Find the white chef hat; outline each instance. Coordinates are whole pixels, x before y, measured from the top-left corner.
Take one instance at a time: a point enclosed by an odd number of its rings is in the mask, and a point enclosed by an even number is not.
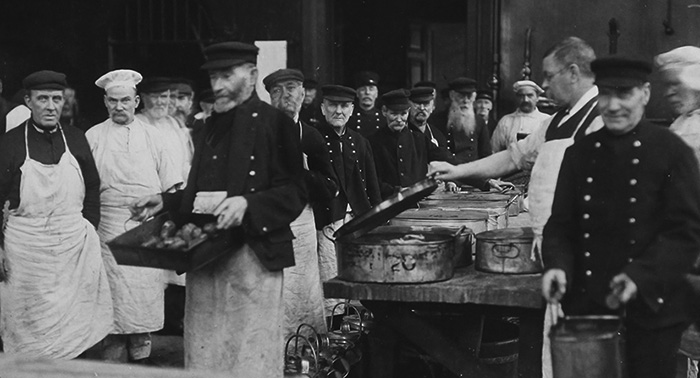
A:
[[[136,85],[142,81],[142,75],[134,70],[124,69],[120,69],[118,70],[110,71],[96,80],[95,84],[99,87],[103,88],[105,91],[113,87],[119,86],[123,86],[131,88],[136,88]]]
[[[526,87],[531,87],[536,91],[537,95],[540,95],[544,93],[544,90],[533,81],[529,80],[522,80],[515,82],[513,85],[513,91],[517,93],[521,88]]]
[[[700,48],[693,46],[683,46],[664,53],[660,54],[655,57],[655,63],[660,71],[675,69],[679,70],[678,77],[681,83],[694,90],[700,90]]]

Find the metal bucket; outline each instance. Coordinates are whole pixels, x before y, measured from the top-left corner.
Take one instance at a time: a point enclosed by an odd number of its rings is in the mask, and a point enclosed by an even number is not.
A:
[[[407,226],[397,225],[393,223],[388,226],[380,226],[370,233],[394,232],[400,234],[423,233],[435,233],[453,236],[455,240],[455,245],[454,264],[455,268],[471,265],[473,261],[473,254],[474,235],[473,231],[464,226],[452,226],[448,227],[431,224],[415,225]],[[401,221],[396,222],[401,224]]]
[[[553,373],[554,378],[626,378],[625,353],[624,328],[620,317],[600,315],[601,316],[570,316],[562,319],[551,329],[550,333]]]
[[[505,274],[526,274],[539,273],[543,271],[543,265],[541,260],[537,255],[535,260],[531,259],[532,245],[534,234],[530,227],[523,228],[510,228],[487,231],[476,235],[476,244],[475,269],[486,272]]]
[[[427,200],[419,202],[419,208],[428,208],[446,210],[480,211],[485,212],[489,215],[487,226],[487,230],[500,229],[508,227],[509,208],[510,204],[506,201],[481,201]]]
[[[519,338],[519,326],[505,321],[493,319],[486,319],[482,333],[482,338],[478,354],[479,362],[486,365],[492,365],[493,372],[497,372],[497,377],[506,378],[510,377],[514,378],[518,376]]]

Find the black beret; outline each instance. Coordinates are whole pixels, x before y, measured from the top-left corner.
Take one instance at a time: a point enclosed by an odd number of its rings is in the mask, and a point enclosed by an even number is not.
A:
[[[206,89],[205,89],[201,92],[199,101],[202,102],[212,104],[215,102],[215,99],[212,88],[208,88]]]
[[[414,88],[423,87],[427,87],[435,89],[437,88],[437,84],[435,82],[429,81],[420,81],[414,84]]]
[[[173,90],[177,90],[181,94],[192,95],[194,91],[193,90],[193,86],[192,81],[186,78],[178,77],[171,80],[172,83],[171,88]]]
[[[493,102],[493,98],[492,93],[490,90],[482,89],[483,90],[478,90],[477,93],[476,100],[483,99]]]
[[[32,73],[23,79],[23,87],[27,90],[62,90],[67,87],[66,74],[48,70],[43,70]]]
[[[221,69],[246,63],[257,64],[257,57],[259,49],[254,45],[241,42],[221,42],[209,46],[204,49],[204,53],[206,61],[201,68],[206,70],[213,69]]]
[[[292,80],[303,82],[304,80],[304,76],[302,72],[296,69],[280,69],[268,75],[263,79],[263,83],[268,93],[270,89],[275,83]]]
[[[427,87],[416,87],[411,89],[409,98],[412,102],[417,103],[426,103],[434,99],[435,97],[434,93],[435,89],[425,86]]]
[[[476,91],[476,82],[474,79],[463,77],[459,77],[451,81],[448,85],[449,89],[457,92],[463,94],[470,94]]]
[[[411,92],[405,89],[396,89],[398,90],[393,90],[382,95],[382,104],[391,110],[396,111],[402,111],[407,109],[410,107],[409,98]]]
[[[163,77],[147,77],[138,85],[139,93],[159,93],[170,90],[173,86],[173,82],[171,78]]]
[[[651,62],[619,56],[613,56],[596,59],[591,64],[591,69],[595,75],[595,84],[599,86],[627,88],[640,85],[648,81],[648,77],[652,70]]]
[[[331,101],[342,102],[353,102],[355,98],[356,93],[354,89],[348,87],[337,85],[324,85],[321,89],[323,94],[323,98]]]
[[[317,80],[311,79],[305,79],[303,82],[303,87],[307,89],[317,89],[318,85],[319,84]]]
[[[359,88],[365,86],[377,86],[379,83],[379,76],[377,73],[370,71],[361,71],[355,74],[354,79],[355,88]]]

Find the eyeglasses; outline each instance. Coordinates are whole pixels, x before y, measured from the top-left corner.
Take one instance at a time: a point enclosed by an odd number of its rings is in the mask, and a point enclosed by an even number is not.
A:
[[[569,65],[566,65],[566,66],[562,68],[558,71],[552,74],[548,73],[549,72],[544,72],[543,76],[545,81],[551,81],[553,78],[569,68]]]

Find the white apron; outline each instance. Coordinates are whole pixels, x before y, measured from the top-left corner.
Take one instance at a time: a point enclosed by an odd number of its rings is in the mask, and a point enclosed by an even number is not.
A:
[[[231,377],[262,378],[282,378],[284,366],[282,329],[283,311],[282,291],[283,287],[283,271],[269,271],[262,264],[253,250],[247,244],[239,249],[198,270],[187,273],[184,334],[185,368],[190,369],[199,369],[228,372]],[[196,196],[194,211],[204,213],[206,209],[213,209],[226,195],[225,191],[219,196]]]
[[[323,298],[323,294],[319,269],[319,260],[317,252],[317,239],[314,217],[311,206],[307,205],[297,219],[291,223],[291,229],[295,237],[293,244],[295,265],[284,269],[284,285],[283,296],[285,304],[284,321],[285,332],[284,336],[285,340],[294,333],[301,323],[311,324],[318,333],[326,333]]]
[[[98,232],[102,245],[102,254],[107,272],[112,293],[114,308],[114,334],[128,334],[152,332],[163,328],[164,318],[164,289],[165,271],[152,268],[118,265],[108,247],[105,243],[139,224],[128,219],[132,216],[127,206],[138,198],[162,191],[160,179],[157,173],[156,157],[146,143],[130,143],[128,151],[119,150],[110,143],[103,143],[93,152],[101,181],[101,220]]]
[[[112,329],[112,302],[105,269],[100,254],[99,238],[94,228],[82,215],[85,186],[79,163],[71,153],[61,129],[66,150],[57,165],[46,165],[30,159],[25,128],[26,158],[21,168],[20,201],[19,207],[10,212],[5,231],[5,247],[12,271],[10,281],[0,285],[0,294],[3,298],[0,324],[5,352],[33,357],[62,358],[74,358],[104,338]]]

